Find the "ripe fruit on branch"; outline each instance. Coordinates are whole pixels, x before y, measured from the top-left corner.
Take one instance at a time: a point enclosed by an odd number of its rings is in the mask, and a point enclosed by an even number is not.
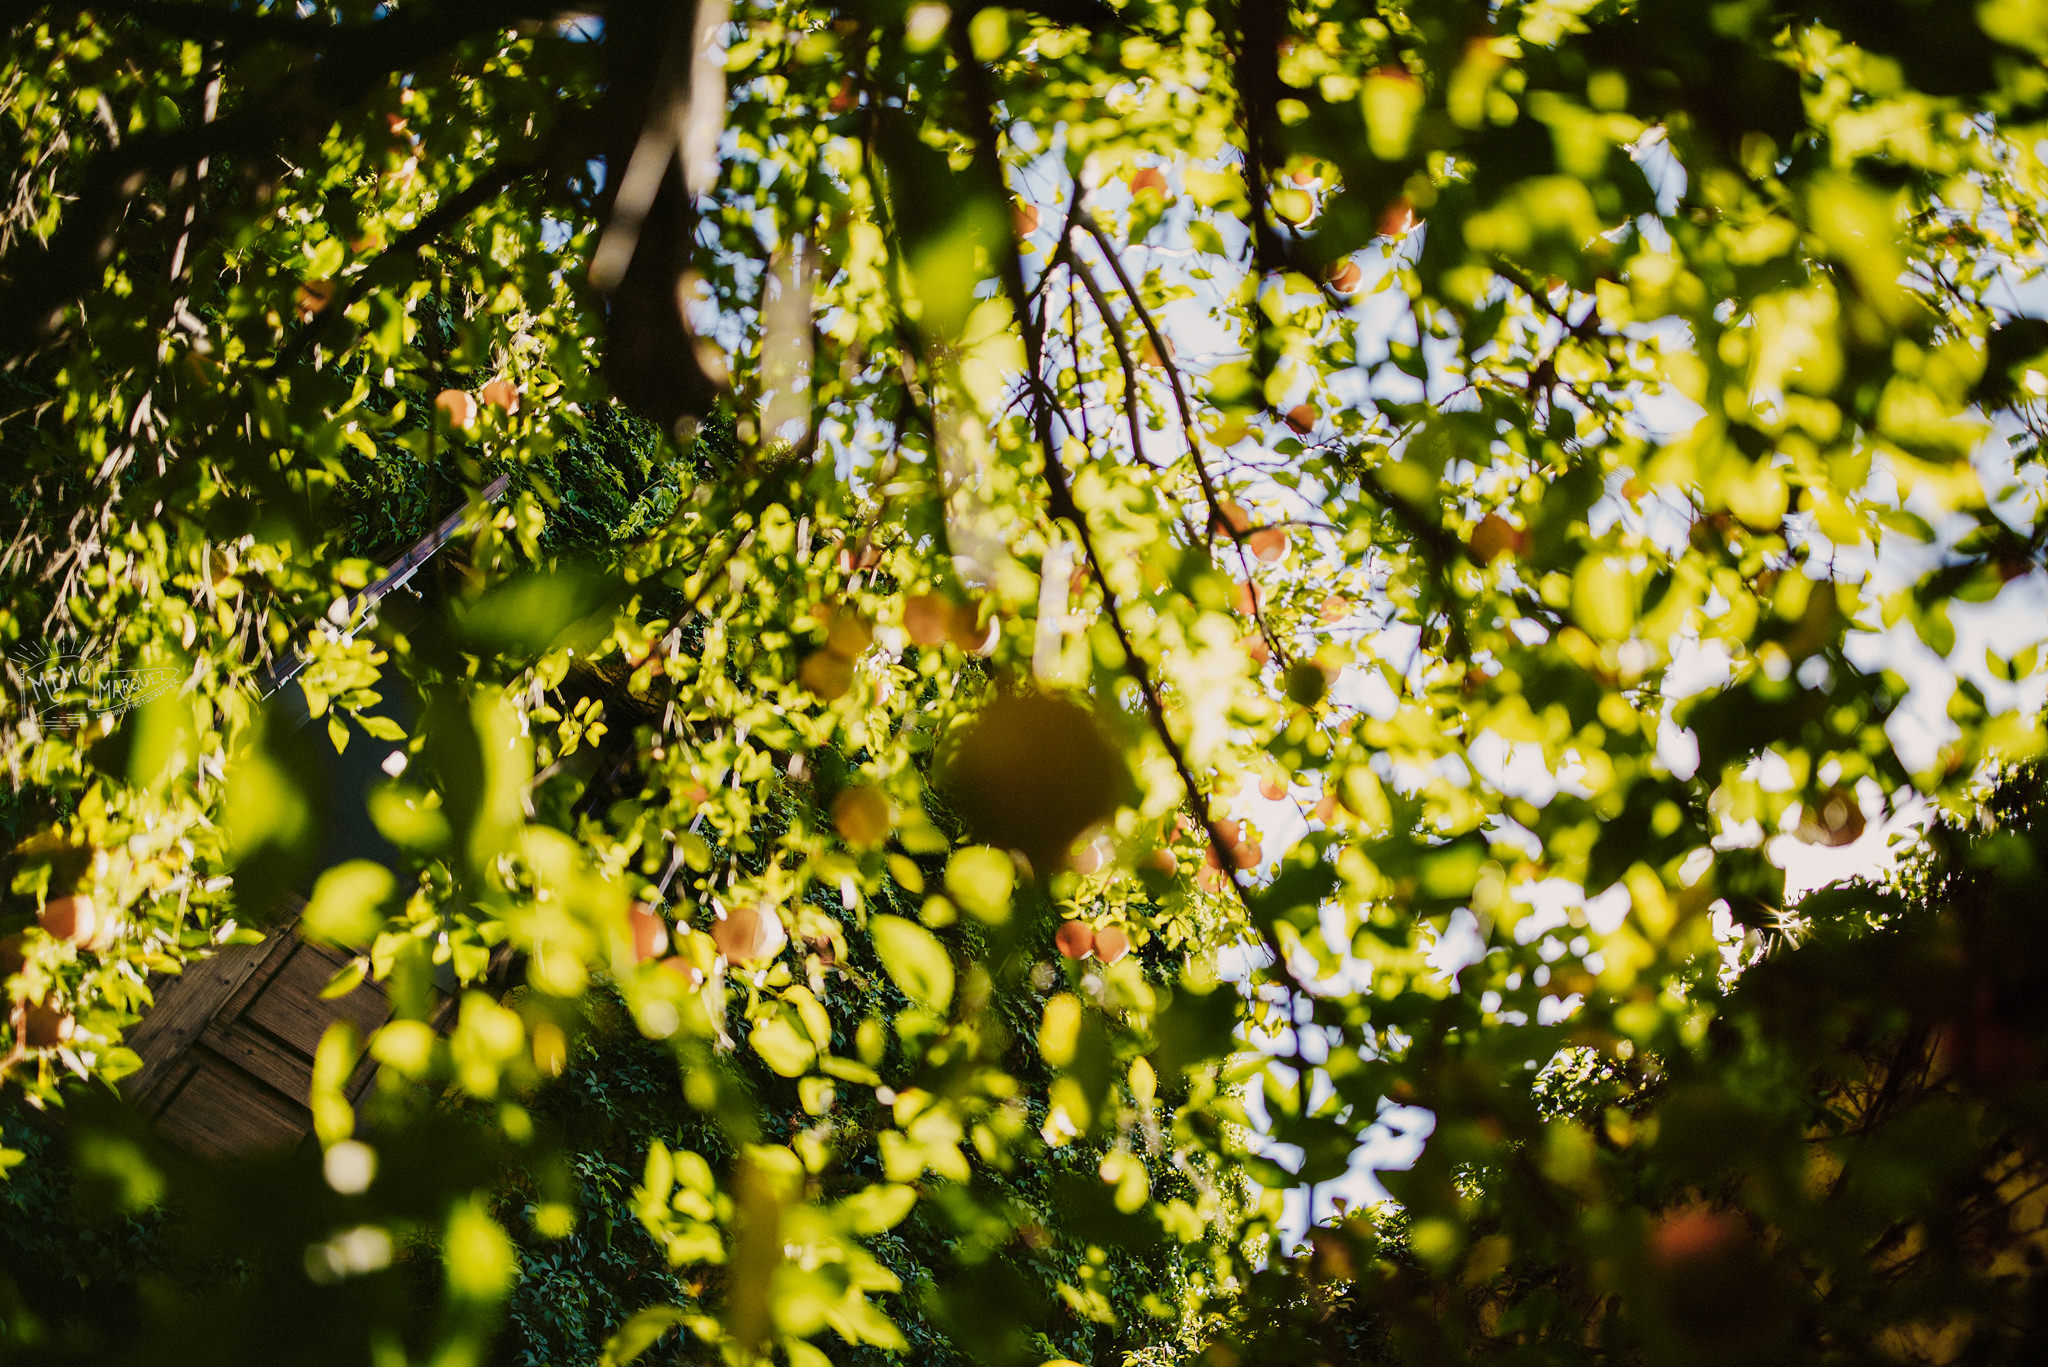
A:
[[[868,786],[854,786],[842,790],[833,800],[832,816],[836,829],[848,843],[858,846],[870,846],[878,844],[888,836],[893,815],[892,808],[888,798],[878,789]]]
[[[1089,923],[1077,920],[1070,920],[1062,923],[1055,934],[1055,944],[1062,956],[1071,960],[1079,960],[1087,958],[1093,950],[1096,939],[1095,931]]]
[[[297,289],[296,310],[301,321],[307,321],[325,310],[332,300],[336,291],[335,281],[329,279],[303,282]]]
[[[101,910],[92,896],[86,893],[75,893],[67,896],[51,899],[39,914],[39,922],[44,930],[54,938],[66,941],[81,948],[100,950],[112,941],[113,918]]]
[[[1356,290],[1362,281],[1362,268],[1357,261],[1346,258],[1332,263],[1327,269],[1326,278],[1332,287],[1340,293],[1349,294]]]
[[[1419,225],[1420,220],[1409,200],[1404,197],[1395,201],[1383,214],[1378,226],[1380,236],[1395,237],[1403,236]]]
[[[955,604],[943,595],[934,593],[913,596],[906,600],[904,608],[904,630],[914,644],[921,646],[937,645],[947,639],[955,613]]]
[[[965,652],[985,656],[992,653],[997,636],[997,626],[993,619],[985,625],[980,620],[979,607],[971,602],[953,604],[947,630],[948,639],[958,648]]]
[[[787,942],[787,934],[778,916],[770,909],[752,906],[741,906],[729,910],[724,918],[713,922],[709,929],[713,941],[719,952],[731,963],[746,965],[765,962],[773,958]]]
[[[1126,955],[1131,947],[1128,933],[1118,926],[1112,925],[1098,929],[1094,934],[1093,949],[1096,957],[1105,964],[1113,964]]]
[[[486,383],[479,392],[483,403],[509,416],[519,411],[519,390],[513,382],[507,379],[499,378]]]
[[[1141,167],[1132,173],[1130,180],[1130,188],[1134,197],[1146,191],[1154,191],[1163,197],[1167,192],[1166,178],[1157,167]]]
[[[1468,543],[1470,553],[1481,563],[1488,564],[1506,554],[1521,555],[1526,548],[1527,534],[1497,513],[1489,513],[1475,526]]]
[[[1244,841],[1237,821],[1221,817],[1215,823],[1217,841],[1204,842],[1204,860],[1208,870],[1221,872],[1222,864],[1217,849],[1217,842],[1221,843],[1233,866],[1240,869],[1255,867],[1263,858],[1262,848],[1258,843]]]
[[[818,650],[806,657],[799,669],[799,677],[804,687],[823,700],[832,701],[844,696],[851,688],[854,676],[853,663],[847,658],[827,648]]]
[[[1252,525],[1250,515],[1238,504],[1225,500],[1218,505],[1216,513],[1212,514],[1209,531],[1213,537],[1232,537],[1244,535]]]
[[[1279,527],[1267,527],[1251,534],[1246,541],[1247,548],[1262,562],[1271,563],[1277,562],[1285,556],[1288,544],[1286,532]]]
[[[1035,204],[1026,202],[1013,205],[1013,219],[1017,236],[1025,236],[1035,231],[1040,225],[1040,211]]]
[[[654,908],[643,902],[634,902],[628,910],[628,919],[634,946],[635,961],[643,963],[666,954],[669,944],[669,934],[666,922]]]
[[[75,1018],[68,1012],[45,1003],[36,1003],[28,1006],[25,1013],[24,1040],[28,1047],[34,1049],[48,1049],[68,1043],[75,1034]]]
[[[1305,402],[1290,409],[1285,416],[1286,423],[1296,434],[1307,436],[1313,431],[1320,417],[1319,411],[1313,404]]]
[[[856,610],[834,610],[829,619],[826,648],[850,660],[856,658],[872,644],[874,637],[872,625]]]
[[[1801,840],[1833,848],[1848,845],[1859,839],[1866,829],[1866,820],[1853,791],[1837,788],[1828,791],[1806,807],[1799,822],[1797,834]]]
[[[466,431],[475,425],[479,411],[476,397],[466,392],[452,388],[445,389],[438,394],[435,401],[436,408],[450,425]]]

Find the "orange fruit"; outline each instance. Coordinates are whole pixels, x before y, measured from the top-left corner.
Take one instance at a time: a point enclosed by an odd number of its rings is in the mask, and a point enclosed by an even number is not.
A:
[[[1163,173],[1156,167],[1142,167],[1134,171],[1130,179],[1131,193],[1135,196],[1148,190],[1157,192],[1163,196],[1167,191],[1167,183]]]
[[[1080,960],[1088,957],[1092,951],[1096,938],[1094,930],[1088,922],[1075,920],[1062,922],[1055,934],[1055,943],[1061,955],[1071,960]]]
[[[464,429],[474,426],[479,410],[476,398],[467,392],[451,388],[442,390],[436,397],[435,406],[451,426]]]
[[[519,390],[511,380],[500,378],[486,383],[479,393],[484,404],[496,408],[508,416],[517,413],[519,409]]]
[[[331,303],[337,288],[332,279],[303,282],[298,288],[296,300],[297,312],[302,321],[310,319],[323,311]]]
[[[1019,236],[1025,236],[1035,231],[1040,225],[1040,212],[1036,204],[1027,203],[1013,205],[1013,219],[1016,231]]]
[[[628,919],[633,939],[636,962],[644,962],[659,957],[666,952],[669,942],[668,926],[662,916],[645,902],[636,902],[629,908]]]
[[[1800,839],[1832,848],[1838,848],[1852,843],[1862,835],[1866,828],[1866,819],[1853,793],[1838,787],[1823,794],[1802,813],[1797,832]]]
[[[911,597],[905,602],[904,617],[904,630],[913,643],[923,647],[939,644],[947,638],[952,621],[954,606],[950,600],[939,594],[923,594]]]
[[[799,669],[799,677],[804,686],[820,698],[829,701],[842,697],[851,689],[854,673],[852,661],[828,647],[814,652],[805,659]]]
[[[1312,404],[1304,402],[1290,409],[1285,416],[1286,424],[1299,435],[1308,435],[1313,431],[1320,417],[1318,409]]]
[[[877,788],[862,785],[845,788],[834,799],[832,806],[833,822],[841,836],[851,844],[871,847],[888,837],[893,815],[889,799]]]
[[[873,643],[873,627],[860,613],[850,610],[833,612],[827,631],[826,648],[849,660],[855,659]]]
[[[1650,1251],[1652,1262],[1662,1268],[1675,1268],[1721,1252],[1743,1238],[1743,1228],[1738,1218],[1721,1212],[1696,1209],[1676,1213],[1667,1217],[1651,1234]]]
[[[39,915],[39,922],[44,930],[53,937],[84,948],[99,938],[103,918],[94,900],[89,894],[78,893],[50,900]]]
[[[1210,529],[1212,536],[1243,535],[1251,525],[1250,515],[1236,502],[1224,501],[1218,505],[1218,513],[1212,516]]]
[[[1113,925],[1096,930],[1093,947],[1097,958],[1105,964],[1115,963],[1127,954],[1130,948],[1130,936],[1121,927]]]
[[[1518,554],[1525,548],[1526,534],[1498,513],[1488,513],[1474,529],[1468,543],[1472,555],[1482,563],[1490,563],[1506,554]]]
[[[1246,545],[1259,560],[1269,563],[1277,562],[1284,557],[1288,544],[1286,532],[1279,527],[1269,527],[1253,533],[1247,539]]]
[[[948,630],[949,637],[960,650],[979,655],[986,655],[992,652],[996,635],[996,625],[992,619],[986,626],[981,622],[978,605],[972,603],[953,604]]]
[[[67,1011],[42,1003],[37,1003],[27,1007],[24,1033],[26,1046],[35,1049],[46,1049],[69,1043],[75,1032],[75,1018]]]
[[[772,910],[749,906],[732,908],[724,918],[711,924],[710,933],[717,950],[730,962],[743,965],[765,962],[773,958],[787,941],[787,935],[778,916]]]
[[[1350,293],[1357,289],[1362,280],[1362,268],[1357,262],[1347,258],[1331,264],[1326,273],[1326,278],[1334,289],[1341,293]]]

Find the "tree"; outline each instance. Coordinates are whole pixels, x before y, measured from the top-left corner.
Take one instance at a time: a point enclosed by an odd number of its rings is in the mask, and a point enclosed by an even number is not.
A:
[[[2039,767],[2002,774],[1977,814],[1937,820],[1886,882],[1838,886],[1801,899],[1781,934],[1691,986],[1713,1019],[1698,1048],[1616,1060],[1584,1045],[1560,1053],[1534,1089],[1548,1124],[1541,1143],[1482,1166],[1405,1174],[1403,1216],[1338,1219],[1314,1231],[1312,1249],[1273,1268],[1226,1338],[1249,1361],[1337,1360],[1362,1340],[1378,1361],[1513,1360],[1518,1343],[1541,1341],[1557,1360],[1602,1357],[1661,1362],[2027,1362],[2044,1334],[2038,1250],[2047,1216],[2039,1135],[2039,928],[2030,892],[2044,853]],[[1438,1186],[1455,1183],[1473,1239],[1449,1264],[1414,1239]]]
[[[1765,1259],[1713,1194],[1672,1215],[1668,1185],[1622,1191],[1591,1224],[1565,1109],[1640,1071],[1718,1073],[1749,1018],[1712,989],[1730,942],[1784,924],[1781,830],[1836,844],[1912,794],[1961,806],[1982,763],[2038,751],[2038,723],[1966,676],[1931,764],[1895,738],[1908,687],[1865,648],[1884,629],[1954,653],[1952,609],[2038,571],[2048,532],[2035,502],[1988,499],[1973,460],[1999,435],[2011,470],[2037,470],[2048,334],[2024,301],[2040,248],[2043,23],[2031,5],[1637,4],[607,5],[595,16],[517,0],[295,8],[71,2],[11,15],[5,136],[17,170],[0,237],[12,538],[1,619],[19,699],[0,737],[12,784],[6,1078],[46,1107],[135,1065],[119,1038],[149,1001],[146,977],[210,952],[304,882],[308,932],[356,949],[401,1009],[376,1036],[323,1045],[325,1087],[365,1048],[383,1064],[365,1137],[337,1093],[316,1091],[323,1149],[376,1179],[322,1184],[317,1165],[193,1178],[195,1209],[243,1209],[281,1259],[222,1293],[266,1361],[296,1318],[328,1353],[484,1353],[527,1240],[575,1229],[543,1079],[629,1025],[674,1059],[697,1140],[647,1148],[634,1212],[679,1270],[613,1344],[695,1360],[900,1354],[915,1323],[992,1362],[1066,1350],[1033,1303],[973,1267],[1042,1265],[1079,1315],[1129,1324],[1138,1301],[1096,1283],[1163,1247],[1156,1354],[1235,1352],[1214,1321],[1283,1282],[1280,1191],[1339,1178],[1387,1099],[1429,1108],[1436,1128],[1401,1197],[1399,1280],[1429,1306],[1521,1274],[1547,1289],[1484,1333],[1568,1357],[1606,1264],[1654,1266],[1668,1244]],[[396,744],[405,762],[368,808],[399,862],[318,868],[320,803],[266,684],[286,662],[329,745]],[[403,625],[356,599],[385,556],[508,472],[515,492],[431,572],[430,612]],[[445,1041],[422,1022],[435,964],[469,985]],[[643,954],[630,907],[667,901],[675,952]],[[1422,1357],[1465,1351],[1399,1317],[1372,1324]],[[503,1002],[475,987],[500,946],[524,966]],[[507,1167],[535,1173],[526,1209],[491,1204]],[[1069,1211],[1041,1254],[1019,1202]],[[1084,961],[1076,919],[1137,946]],[[2031,675],[2032,651],[1993,650],[1998,683]],[[906,1227],[913,1287],[877,1252]],[[1562,890],[1564,923],[1540,931],[1535,901]],[[1794,1085],[1767,1108],[1803,1135]]]

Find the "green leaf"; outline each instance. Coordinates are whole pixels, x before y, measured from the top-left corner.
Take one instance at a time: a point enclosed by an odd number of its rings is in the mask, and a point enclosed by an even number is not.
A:
[[[365,947],[384,925],[383,907],[395,894],[396,884],[391,871],[368,860],[356,860],[334,867],[321,875],[300,921],[301,932],[311,939],[355,949]]]
[[[1010,857],[998,850],[984,846],[972,846],[955,852],[947,867],[945,881],[947,891],[964,909],[985,922],[1000,923],[1010,915],[1010,899],[1015,885],[1015,867]]]
[[[816,1049],[785,1011],[778,1009],[772,1013],[755,1021],[749,1033],[749,1046],[780,1076],[792,1078],[799,1077],[809,1071],[816,1057]]]
[[[359,956],[340,968],[321,989],[320,996],[323,1000],[331,1000],[343,997],[356,990],[366,979],[369,966],[367,958]]]
[[[509,1236],[486,1212],[481,1198],[473,1196],[457,1204],[450,1215],[443,1235],[443,1262],[449,1294],[458,1302],[493,1304],[502,1299],[518,1272],[518,1264]]]
[[[869,928],[884,968],[900,990],[916,1004],[942,1014],[950,1004],[954,988],[954,968],[946,948],[933,934],[915,923],[895,915],[878,915],[871,919]]]
[[[915,1188],[899,1184],[878,1184],[841,1200],[838,1208],[854,1232],[865,1237],[884,1233],[902,1221],[915,1206],[918,1197]]]
[[[654,1306],[642,1310],[629,1317],[606,1342],[600,1360],[604,1367],[621,1367],[635,1360],[655,1344],[672,1329],[678,1328],[686,1322],[686,1313],[677,1306]]]

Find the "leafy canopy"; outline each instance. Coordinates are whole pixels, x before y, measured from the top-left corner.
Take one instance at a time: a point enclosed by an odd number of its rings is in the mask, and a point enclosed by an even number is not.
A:
[[[1428,1108],[1435,1128],[1387,1226],[1423,1287],[1505,1284],[1488,1340],[1594,1343],[1604,1300],[1558,1293],[1554,1269],[1626,1268],[1655,1242],[1648,1217],[1587,1219],[1590,1144],[1627,1145],[1627,1124],[1545,1100],[1564,1067],[1596,1080],[1709,1048],[1722,969],[1788,925],[1780,831],[1841,844],[1910,794],[1959,803],[1982,763],[2040,748],[2012,687],[2037,661],[1999,646],[1949,700],[1950,735],[1916,749],[1883,633],[1952,655],[1957,611],[2040,571],[2039,493],[1989,497],[1982,477],[2037,474],[2048,331],[2026,304],[2040,255],[2048,13],[2039,4],[1468,3],[608,4],[591,14],[531,2],[104,6],[75,0],[11,14],[2,131],[15,175],[0,227],[0,348],[13,529],[0,622],[17,688],[0,732],[12,850],[6,1079],[43,1103],[138,1066],[121,1040],[164,973],[252,932],[292,886],[311,892],[304,931],[355,950],[399,1009],[371,1038],[328,1037],[311,1100],[326,1153],[357,1142],[340,1082],[361,1050],[383,1065],[369,1108],[388,1177],[333,1199],[316,1300],[393,1277],[390,1230],[444,1254],[437,1317],[391,1329],[374,1297],[334,1345],[475,1359],[518,1267],[508,1239],[565,1237],[577,1219],[535,1096],[616,1003],[674,1058],[692,1124],[645,1148],[632,1209],[678,1272],[611,1348],[741,1360],[905,1353],[912,1319],[982,1360],[1218,1351],[1232,1297],[1271,1289],[1284,1191],[1342,1177],[1389,1102]],[[381,569],[464,508],[467,528],[398,596],[366,598]],[[103,678],[55,656],[176,682],[121,714]],[[364,797],[318,776],[365,746],[396,752]],[[28,928],[76,894],[112,915],[104,936]],[[486,1199],[505,1162],[539,1175],[524,1207]],[[343,858],[328,833],[368,816],[383,854]],[[1144,1297],[1107,1287],[1134,1249],[1162,1271]],[[426,1026],[439,969],[460,998],[445,1038]],[[658,956],[628,914],[644,903],[673,924]],[[1602,1197],[1623,1211],[1675,1200],[1649,1188]],[[876,1253],[910,1219],[917,1257]],[[508,953],[518,990],[482,989]]]

